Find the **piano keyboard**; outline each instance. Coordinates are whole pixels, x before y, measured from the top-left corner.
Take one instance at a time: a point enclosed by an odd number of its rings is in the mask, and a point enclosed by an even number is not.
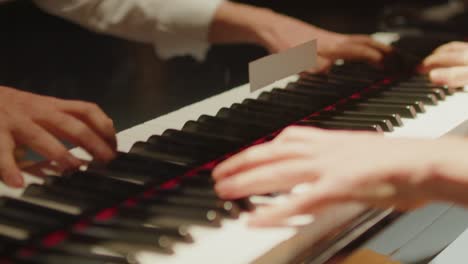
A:
[[[250,228],[245,225],[249,209],[263,202],[281,202],[281,197],[265,196],[233,201],[225,201],[218,198],[212,188],[213,183],[209,174],[215,160],[276,132],[290,124],[337,129],[349,129],[381,132],[390,137],[440,137],[464,121],[468,115],[468,95],[462,91],[432,85],[422,76],[407,77],[396,75],[389,79],[381,73],[359,64],[346,64],[336,67],[329,75],[313,74],[290,77],[250,94],[248,84],[118,133],[120,156],[106,167],[92,163],[87,170],[60,177],[53,176],[42,178],[27,176],[28,186],[22,190],[12,190],[2,186],[0,192],[5,195],[0,202],[0,263],[186,263],[190,262],[223,263],[288,263],[296,261],[307,251],[315,263],[322,263],[368,229],[390,214],[391,210],[371,210],[356,204],[347,204],[331,208],[309,219],[290,219],[307,220],[306,224],[294,223],[281,227],[264,229]],[[76,148],[75,153],[83,158],[87,158],[85,153]]]

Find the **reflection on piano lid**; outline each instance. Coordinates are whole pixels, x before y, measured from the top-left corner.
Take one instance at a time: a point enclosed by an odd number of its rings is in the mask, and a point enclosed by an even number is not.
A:
[[[278,131],[291,124],[336,129],[366,130],[384,133],[389,137],[407,136],[440,137],[465,120],[468,115],[468,95],[462,91],[431,85],[425,76],[413,76],[407,71],[378,71],[364,64],[348,62],[334,67],[329,74],[306,74],[285,79],[249,95],[247,85],[232,90],[122,132],[118,134],[120,155],[107,166],[91,163],[86,170],[59,177],[53,176],[41,178],[28,177],[29,185],[21,192],[3,188],[1,192],[18,198],[0,198],[0,263],[182,263],[193,262],[218,263],[291,263],[306,258],[312,263],[324,263],[351,242],[390,214],[392,210],[373,210],[354,204],[341,205],[314,215],[311,223],[299,226],[292,225],[265,229],[248,228],[245,224],[250,210],[261,203],[282,201],[281,196],[271,195],[228,201],[220,199],[214,191],[210,171],[217,160],[246,146],[268,140]],[[86,155],[76,149],[77,155]]]

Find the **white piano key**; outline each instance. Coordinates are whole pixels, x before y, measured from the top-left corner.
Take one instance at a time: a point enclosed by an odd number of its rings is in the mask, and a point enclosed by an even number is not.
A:
[[[404,125],[403,127],[395,127],[395,131],[390,133],[386,133],[386,136],[391,137],[408,137],[427,138],[434,139],[442,136],[463,122],[468,119],[468,92],[461,92],[447,97],[445,101],[440,101],[438,105],[434,106],[426,106],[426,113],[418,114],[417,119],[403,119]]]
[[[20,197],[22,193],[23,193],[25,188],[12,188],[6,185],[1,181],[0,182],[0,196]],[[31,174],[26,172],[23,172],[23,176],[25,180],[25,186],[28,186],[29,184],[36,183],[40,184],[44,183],[42,179]]]
[[[203,263],[227,263],[225,264],[249,263],[253,260],[261,256],[261,253],[267,252],[276,245],[293,236],[296,231],[292,228],[251,228],[247,226],[247,215],[244,214],[239,220],[227,220],[223,221],[222,228],[217,229],[213,228],[197,227],[191,228],[190,232],[194,239],[194,243],[190,244],[179,243],[174,247],[175,255],[164,255],[147,253],[143,253],[137,257],[140,263],[164,263],[168,264],[177,263],[192,263],[196,260],[202,260]],[[241,245],[249,243],[247,247],[241,247]]]
[[[195,242],[191,244],[177,244],[174,249],[175,255],[164,255],[147,252],[140,253],[137,258],[141,264],[160,263],[174,264],[179,263],[193,263],[199,260],[204,263],[225,263],[229,264],[248,263],[288,263],[305,250],[315,243],[324,235],[362,212],[363,206],[356,204],[348,204],[330,208],[315,216],[312,224],[301,227],[282,226],[266,228],[256,228],[247,226],[248,213],[242,214],[239,220],[224,220],[222,227],[217,229],[201,227],[194,227],[190,230]],[[338,211],[341,217],[335,217]]]
[[[246,224],[247,214],[243,214],[240,220],[224,220],[222,228],[218,229],[195,227],[191,230],[195,240],[194,244],[178,244],[175,249],[176,254],[171,256],[155,254],[148,251],[137,256],[142,263],[190,263],[199,261],[205,263],[272,263],[285,263],[292,256],[305,249],[330,230],[362,212],[363,207],[359,205],[344,205],[337,209],[333,208],[321,214],[313,216],[313,223],[304,227],[280,227],[264,229],[249,228]],[[180,129],[187,120],[195,120],[202,114],[214,115],[221,107],[228,107],[234,103],[238,103],[247,98],[255,98],[263,91],[270,90],[275,87],[284,87],[288,82],[297,80],[298,76],[292,76],[251,94],[248,84],[241,86],[209,98],[118,133],[118,150],[123,151],[128,151],[134,142],[147,139],[150,135],[161,134],[168,128]],[[458,93],[441,102],[436,106],[427,106],[425,114],[419,114],[417,119],[405,119],[405,126],[385,135],[391,137],[415,137],[436,138],[441,136],[468,118],[468,93]],[[0,194],[18,197],[22,193],[22,189],[13,190],[0,183]],[[89,155],[79,148],[72,150],[74,154],[83,159],[90,159]],[[39,183],[43,180],[27,175],[27,182]],[[337,213],[341,217],[336,217]]]

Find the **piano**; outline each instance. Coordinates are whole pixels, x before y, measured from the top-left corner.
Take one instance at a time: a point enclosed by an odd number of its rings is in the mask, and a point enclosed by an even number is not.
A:
[[[249,84],[233,89],[118,133],[120,155],[106,166],[90,162],[86,168],[65,175],[37,177],[26,173],[27,187],[18,191],[0,185],[0,263],[199,263],[326,263],[370,232],[400,217],[399,213],[388,210],[369,209],[359,204],[346,204],[327,209],[317,215],[292,219],[288,225],[272,228],[250,228],[245,224],[249,211],[259,204],[281,202],[281,195],[256,196],[234,201],[220,200],[213,191],[210,171],[218,161],[247,146],[269,140],[281,129],[292,124],[325,128],[375,131],[389,137],[414,137],[437,138],[447,134],[465,121],[468,116],[468,95],[463,88],[452,88],[430,84],[426,77],[415,74],[411,71],[419,57],[403,52],[392,62],[394,69],[382,72],[363,64],[349,62],[337,63],[329,74],[307,74],[288,77],[253,93],[249,92]],[[376,38],[388,42],[398,41],[399,36],[392,34],[375,34]],[[85,152],[74,148],[73,153],[84,159],[90,159]],[[431,49],[440,43],[432,43]]]

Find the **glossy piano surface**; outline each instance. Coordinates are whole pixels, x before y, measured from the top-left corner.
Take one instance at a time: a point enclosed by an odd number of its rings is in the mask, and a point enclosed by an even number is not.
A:
[[[340,69],[328,77],[317,75],[298,80],[297,76],[290,77],[253,94],[249,93],[247,84],[123,131],[119,135],[119,150],[132,153],[122,155],[108,167],[92,166],[90,171],[60,178],[27,178],[32,184],[23,190],[0,189],[1,193],[18,196],[23,192],[23,200],[54,209],[48,209],[7,199],[1,201],[0,250],[12,253],[15,248],[21,249],[9,256],[14,260],[29,263],[62,263],[66,260],[72,263],[125,263],[137,260],[143,263],[185,263],[200,259],[207,263],[273,263],[288,263],[308,249],[316,263],[323,262],[343,247],[340,241],[346,244],[386,216],[389,211],[366,211],[357,204],[334,209],[316,216],[312,225],[300,228],[292,226],[272,229],[251,229],[245,226],[246,212],[239,214],[249,201],[221,201],[213,193],[209,177],[204,170],[178,182],[181,186],[174,186],[171,176],[180,176],[189,169],[219,156],[205,156],[210,151],[217,151],[221,155],[249,143],[293,122],[300,120],[343,97],[349,96],[380,80],[381,76],[376,77],[364,67],[362,72],[350,80]],[[429,88],[424,80],[416,88],[405,83],[408,79],[388,85],[380,83],[378,92],[371,90],[336,108],[307,118],[301,125],[311,125],[332,128],[363,129],[384,132],[389,136],[421,136],[435,138],[445,134],[464,120],[468,113],[468,96],[463,91],[454,93],[444,87]],[[146,79],[151,73],[133,79],[124,74],[119,80],[110,78],[104,87],[114,84],[123,89],[137,80],[148,83],[135,87],[151,86],[155,81]],[[180,89],[194,84],[198,79],[187,79],[176,73],[173,78]],[[213,79],[223,85],[214,88],[204,95],[216,93],[237,80],[227,78]],[[329,231],[351,219],[355,221],[330,238]],[[251,197],[250,202],[271,201],[273,197]],[[167,98],[173,98],[177,91],[175,87]],[[323,101],[312,100],[318,95],[323,96]],[[65,76],[57,85],[67,84]],[[327,85],[328,95],[320,92]],[[411,83],[420,83],[421,79],[416,77]],[[324,238],[315,248],[308,248]],[[77,150],[78,155],[85,155]]]
[[[96,259],[114,257],[116,262],[130,256],[142,262],[184,263],[193,259],[202,259],[207,262],[213,262],[228,255],[247,241],[253,242],[225,263],[268,262],[273,258],[279,262],[289,262],[315,243],[327,236],[328,232],[352,219],[353,229],[343,229],[348,235],[328,238],[309,252],[315,255],[314,262],[324,261],[341,249],[340,244],[328,244],[334,241],[351,241],[390,212],[368,211],[359,206],[339,207],[340,218],[336,218],[336,208],[317,215],[312,224],[299,228],[293,226],[273,229],[251,229],[245,226],[246,213],[239,216],[223,201],[219,200],[209,188],[212,184],[206,171],[194,171],[184,178],[172,178],[213,159],[187,150],[218,146],[217,142],[229,142],[240,147],[277,130],[297,120],[302,120],[301,125],[328,126],[334,129],[372,129],[383,132],[386,125],[388,136],[424,136],[434,138],[441,136],[463,121],[468,113],[467,96],[464,92],[429,86],[424,77],[411,77],[389,83],[380,81],[381,75],[363,66],[346,64],[338,67],[329,75],[310,75],[300,78],[293,76],[251,94],[247,85],[240,87],[119,133],[119,149],[130,154],[123,154],[107,167],[90,166],[89,172],[56,178],[46,178],[42,185],[32,184],[26,188],[22,196],[24,200],[63,211],[71,226],[53,223],[49,212],[35,214],[17,223],[3,220],[3,225],[27,231],[25,236],[34,240],[36,236],[59,252],[54,254],[42,249],[31,255],[49,260],[73,254],[83,262],[81,253],[69,250],[86,247],[87,258]],[[8,219],[18,220],[29,213],[5,202],[9,209],[4,212]],[[189,238],[175,232],[174,226],[194,225],[188,229]],[[195,145],[190,141],[183,141],[183,135],[198,135],[201,144]],[[430,94],[430,104],[419,103],[419,111],[414,106],[414,102]],[[65,226],[65,236],[57,239],[58,233],[48,233],[61,226]],[[20,251],[14,258],[27,261],[31,260]],[[321,93],[322,85],[331,85],[328,94]],[[168,133],[167,129],[181,129],[184,134]],[[419,90],[407,89],[409,83],[418,84]],[[320,109],[333,104],[336,110],[329,109],[322,113]],[[247,109],[254,114],[247,121],[244,114]],[[145,232],[155,232],[154,241],[146,236]],[[237,106],[226,112],[218,110],[231,105]],[[285,122],[270,123],[272,112],[277,120]],[[4,227],[3,232],[11,235],[15,231]],[[310,95],[323,96],[323,100],[317,101]],[[86,220],[80,221],[72,215],[82,215]],[[195,157],[200,158],[200,163],[188,162]],[[209,134],[218,140],[206,141]],[[393,87],[400,87],[401,91],[391,92]],[[92,177],[97,177],[98,181],[90,185]],[[37,222],[44,226],[31,228]],[[219,153],[230,152],[227,147]],[[236,201],[235,206],[244,207]],[[282,116],[276,113],[281,108]],[[43,215],[38,220],[34,215]],[[357,73],[349,69],[360,69]],[[218,129],[229,126],[229,130]],[[431,126],[434,122],[441,126]],[[141,143],[148,138],[148,143]],[[252,130],[246,133],[249,126]]]

